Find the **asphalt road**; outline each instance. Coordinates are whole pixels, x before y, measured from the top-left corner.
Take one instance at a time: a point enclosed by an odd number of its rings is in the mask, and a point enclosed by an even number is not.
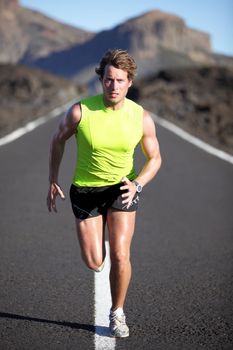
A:
[[[116,341],[116,350],[156,350],[233,349],[233,343],[233,215],[233,166],[200,150],[158,126],[158,133],[163,161],[162,168],[156,179],[145,188],[138,214],[136,231],[132,246],[133,276],[125,308],[131,333],[129,338]],[[61,169],[60,183],[67,194],[67,200],[58,204],[59,214],[47,213],[45,202],[48,184],[48,151],[51,135],[58,120],[51,121],[12,143],[0,148],[0,216],[0,350],[94,350],[94,273],[86,269],[81,260],[68,194],[75,158],[74,139],[68,143]],[[142,156],[138,152],[137,161],[139,168],[142,163]]]

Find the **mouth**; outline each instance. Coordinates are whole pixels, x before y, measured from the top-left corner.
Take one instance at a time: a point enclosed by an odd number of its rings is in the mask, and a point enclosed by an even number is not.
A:
[[[109,92],[109,96],[112,98],[116,98],[118,95],[118,93],[112,93],[114,92],[110,93]]]

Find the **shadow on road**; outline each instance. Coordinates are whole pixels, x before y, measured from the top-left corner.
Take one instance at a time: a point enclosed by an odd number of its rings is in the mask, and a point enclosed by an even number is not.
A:
[[[58,321],[45,319],[26,316],[9,313],[0,312],[0,318],[5,318],[19,320],[25,320],[35,322],[51,324],[58,325],[64,327],[69,327],[75,329],[79,329],[86,330],[90,332],[95,333],[96,327],[93,325],[83,324],[70,322],[64,321]]]

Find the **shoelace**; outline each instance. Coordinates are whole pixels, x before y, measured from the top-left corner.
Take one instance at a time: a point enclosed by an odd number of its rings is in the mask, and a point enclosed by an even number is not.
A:
[[[121,323],[122,324],[126,324],[125,321],[125,315],[123,314],[120,316],[118,316],[114,314],[110,314],[110,322],[114,322],[116,321]]]

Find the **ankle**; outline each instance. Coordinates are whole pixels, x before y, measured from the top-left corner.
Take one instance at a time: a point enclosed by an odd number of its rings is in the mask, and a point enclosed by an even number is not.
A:
[[[118,316],[122,315],[124,312],[122,307],[117,307],[119,308],[113,309],[111,307],[110,313]]]

